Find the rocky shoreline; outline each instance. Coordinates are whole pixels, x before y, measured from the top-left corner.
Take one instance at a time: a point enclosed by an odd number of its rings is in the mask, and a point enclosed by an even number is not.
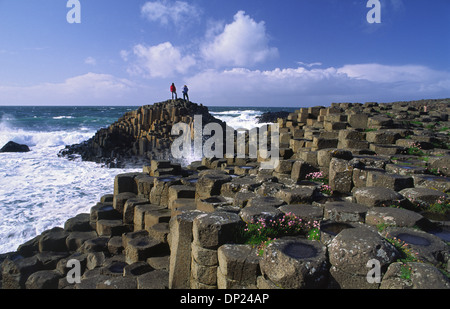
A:
[[[161,106],[142,108],[125,117],[85,145],[98,150],[90,153],[91,158],[112,158],[111,153],[100,150],[120,127],[121,132],[133,132],[132,155],[141,154],[149,160],[140,173],[117,174],[111,194],[102,197],[89,212],[69,219],[63,227],[55,227],[19,246],[18,251],[0,255],[2,289],[243,289],[411,289],[450,289],[449,241],[450,229],[449,197],[450,125],[449,119],[450,99],[387,103],[333,103],[328,107],[302,108],[277,121],[280,127],[280,164],[273,170],[259,169],[260,159],[231,158],[227,159],[204,159],[185,167],[166,159],[149,155],[155,148],[147,146],[149,142],[164,146],[164,137],[147,134],[165,122],[183,119],[181,115],[161,113],[155,119],[147,113]],[[307,222],[318,232],[311,237],[312,229],[282,234],[282,228],[276,231],[281,234],[258,245],[247,243],[249,230],[258,224],[282,227],[285,219]],[[69,260],[79,260],[81,283],[68,283],[67,276],[72,269],[66,265]],[[159,127],[158,131],[167,133],[168,127]]]
[[[154,159],[175,161],[171,155],[170,146],[175,138],[171,133],[171,129],[174,124],[180,122],[193,126],[195,115],[201,115],[203,124],[214,122],[225,128],[226,124],[210,114],[207,107],[203,105],[176,99],[143,106],[136,110],[127,113],[107,128],[100,129],[92,138],[80,144],[66,146],[58,155],[71,159],[79,156],[84,161],[91,161],[103,164],[108,167],[116,168],[136,166],[142,167]]]

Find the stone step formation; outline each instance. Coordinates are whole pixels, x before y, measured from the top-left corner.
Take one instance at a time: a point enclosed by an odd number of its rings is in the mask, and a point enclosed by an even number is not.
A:
[[[152,159],[139,173],[117,174],[111,194],[102,197],[90,212],[68,220],[64,226],[51,229],[21,245],[16,251],[2,255],[2,288],[121,289],[297,289],[302,288],[339,289],[362,289],[449,288],[449,221],[448,194],[450,190],[448,163],[450,157],[448,132],[450,100],[354,104],[344,103],[301,109],[277,120],[280,125],[280,164],[273,170],[259,169],[259,158],[205,158],[186,167],[168,160]],[[249,223],[283,220],[287,215],[318,224],[320,237],[311,239],[302,234],[279,237],[262,247],[244,242],[241,237]],[[66,264],[72,258],[81,263],[81,283],[68,283],[66,276],[71,269]],[[379,268],[379,278],[368,276],[374,262]],[[414,259],[405,262],[405,248],[414,254]],[[435,205],[445,205],[444,211],[433,211]]]
[[[109,167],[140,166],[147,164],[153,159],[171,160],[170,147],[176,136],[171,135],[172,126],[177,123],[182,122],[192,127],[194,122],[194,116],[201,115],[203,126],[211,122],[219,123],[225,129],[225,123],[210,114],[207,107],[202,105],[178,99],[156,103],[152,105],[146,105],[127,113],[107,128],[100,129],[92,138],[80,144],[69,145],[59,152],[59,156],[71,158],[79,156],[86,161],[92,161],[104,164]]]

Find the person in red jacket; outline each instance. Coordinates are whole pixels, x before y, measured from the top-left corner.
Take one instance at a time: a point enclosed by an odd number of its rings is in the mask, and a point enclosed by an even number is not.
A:
[[[170,89],[172,96],[172,101],[174,98],[175,95],[175,101],[177,98],[176,88],[173,82],[171,86],[170,85]]]

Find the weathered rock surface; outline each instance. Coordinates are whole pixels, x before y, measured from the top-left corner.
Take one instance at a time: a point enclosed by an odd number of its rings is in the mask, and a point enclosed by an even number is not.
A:
[[[65,152],[80,150],[89,159],[110,163],[131,156],[147,158],[141,173],[117,174],[111,193],[104,196],[87,212],[70,219],[61,227],[50,229],[19,246],[17,251],[0,256],[1,287],[12,289],[26,288],[127,289],[191,289],[364,288],[371,289],[384,288],[449,288],[449,204],[450,180],[446,171],[446,162],[450,157],[448,133],[450,100],[378,103],[334,103],[328,108],[321,106],[301,109],[277,120],[280,127],[280,165],[272,170],[260,169],[261,158],[204,158],[185,167],[163,156],[171,140],[168,136],[170,125],[177,121],[192,122],[189,111],[202,113],[206,108],[177,101],[158,103],[130,113],[83,145],[68,148]],[[246,224],[260,220],[261,224],[286,219],[286,215],[295,216],[303,222],[319,227],[320,235],[312,241],[303,233],[252,246],[243,242]],[[81,283],[72,284],[67,281],[69,259],[80,261]],[[399,262],[405,255],[401,248],[394,245],[396,239],[418,254],[413,262]],[[368,280],[370,266],[380,264],[379,282]],[[320,172],[322,179],[313,179],[314,173]]]

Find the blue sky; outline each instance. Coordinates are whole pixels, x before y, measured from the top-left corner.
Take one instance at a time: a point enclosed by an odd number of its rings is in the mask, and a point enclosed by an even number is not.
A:
[[[138,105],[151,104],[170,98],[169,86],[173,81],[180,89],[185,84],[189,85],[191,101],[211,106],[281,106],[294,107],[328,105],[332,102],[383,102],[450,97],[450,0],[381,0],[381,24],[367,23],[367,0],[177,0],[131,0],[127,1],[95,0],[81,0],[81,23],[68,23],[66,17],[69,10],[66,0],[0,0],[0,105]]]

